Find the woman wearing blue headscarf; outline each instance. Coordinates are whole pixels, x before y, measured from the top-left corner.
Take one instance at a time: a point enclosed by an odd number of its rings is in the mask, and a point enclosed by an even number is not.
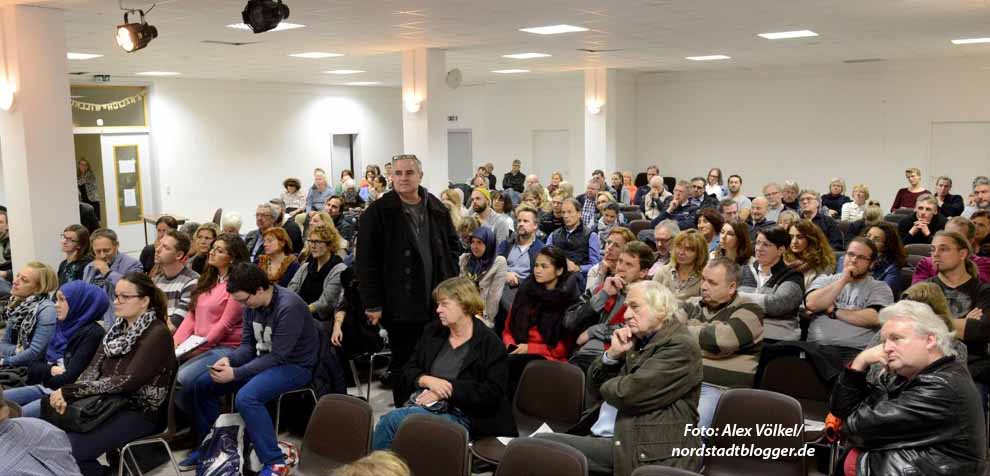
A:
[[[472,279],[478,287],[482,298],[485,302],[485,308],[483,320],[489,327],[493,327],[506,279],[507,263],[505,257],[496,256],[496,240],[494,232],[485,225],[476,229],[470,237],[470,251],[461,255],[459,260],[461,275]]]
[[[24,417],[40,417],[40,399],[63,386],[74,382],[90,363],[102,341],[104,334],[104,330],[99,323],[109,305],[108,297],[102,289],[82,281],[72,281],[62,286],[56,293],[56,310],[57,320],[55,332],[47,347],[45,362],[37,362],[29,367],[28,385],[24,387],[4,390],[4,398],[22,405],[22,412]]]

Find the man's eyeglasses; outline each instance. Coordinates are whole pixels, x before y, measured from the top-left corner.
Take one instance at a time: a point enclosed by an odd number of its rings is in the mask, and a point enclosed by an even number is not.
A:
[[[330,242],[329,241],[321,240],[309,240],[305,241],[311,246],[322,245],[326,246],[330,244]]]
[[[847,260],[854,260],[856,261],[863,260],[868,262],[874,258],[854,253],[851,251],[847,251],[845,255]]]
[[[60,240],[75,243],[79,243],[79,239],[73,239],[64,234],[60,234],[59,236]]]

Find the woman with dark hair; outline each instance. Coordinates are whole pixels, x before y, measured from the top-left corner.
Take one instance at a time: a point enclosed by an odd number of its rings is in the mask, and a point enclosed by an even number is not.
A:
[[[502,336],[503,342],[508,348],[510,354],[522,354],[539,355],[548,360],[567,361],[574,340],[565,335],[562,320],[566,309],[576,302],[580,296],[577,280],[569,279],[572,275],[567,269],[566,257],[559,248],[551,246],[542,248],[536,258],[532,276],[521,284],[510,309]]]
[[[708,246],[708,253],[711,253],[719,249],[719,234],[724,224],[724,220],[719,212],[710,208],[705,208],[698,211],[696,228],[703,236]]]
[[[297,257],[292,253],[293,247],[287,231],[280,227],[272,227],[262,233],[264,253],[259,256],[258,267],[265,272],[271,284],[277,284],[286,287],[300,267]]]
[[[507,266],[506,258],[502,256],[496,256],[496,243],[494,231],[485,226],[481,226],[474,230],[470,236],[469,251],[460,256],[459,264],[461,275],[469,278],[476,284],[485,303],[483,320],[489,327],[493,327],[499,304],[506,280]]]
[[[725,257],[731,259],[741,266],[745,266],[753,262],[753,247],[750,241],[750,236],[748,226],[745,222],[736,221],[724,223],[721,229],[719,241],[719,248],[709,256],[711,260],[717,257]]]
[[[236,264],[249,261],[250,253],[240,236],[232,234],[222,234],[216,239],[210,252],[207,265],[192,293],[188,313],[173,337],[173,346],[177,347],[193,336],[204,341],[183,357],[184,362],[178,371],[178,382],[184,386],[176,395],[176,404],[188,413],[191,409],[191,383],[218,360],[231,354],[241,344],[243,307],[231,297],[226,287],[229,270]]]
[[[739,294],[764,309],[764,343],[771,343],[781,341],[799,341],[801,332],[797,313],[803,301],[805,285],[802,273],[787,266],[783,260],[792,238],[785,229],[776,226],[772,226],[758,231],[754,244],[755,258],[752,264],[743,267]]]
[[[28,385],[21,388],[9,389],[4,392],[4,398],[18,403],[22,408],[22,416],[40,418],[41,414],[41,399],[66,384],[74,383],[92,360],[104,337],[104,329],[99,323],[109,304],[108,298],[103,289],[81,281],[74,281],[64,285],[57,291],[55,307],[57,320],[53,337],[49,342],[44,362],[36,362],[29,367]]]
[[[790,227],[788,231],[791,237],[791,243],[783,259],[788,266],[804,274],[804,286],[806,290],[818,276],[833,273],[836,263],[835,255],[824,234],[821,229],[809,220],[799,220]]]
[[[106,334],[93,359],[75,383],[67,384],[52,393],[42,405],[42,414],[52,411],[62,414],[70,403],[89,396],[104,395],[125,396],[128,402],[126,407],[110,417],[97,428],[87,433],[67,433],[76,461],[83,476],[103,476],[109,470],[98,462],[98,458],[106,452],[161,430],[166,424],[168,398],[176,371],[176,359],[171,347],[171,337],[165,321],[167,314],[166,297],[146,274],[131,271],[118,281],[115,288],[114,313],[117,318]]]
[[[65,254],[65,258],[59,265],[57,274],[60,285],[73,281],[82,279],[84,269],[93,259],[90,243],[90,232],[80,224],[72,224],[65,228],[61,236],[61,251]]]
[[[215,240],[221,233],[219,225],[210,222],[202,224],[198,227],[192,237],[192,249],[190,253],[191,257],[189,261],[190,268],[198,274],[202,274],[206,267],[209,254]]]
[[[514,220],[515,217],[514,212],[516,205],[513,201],[511,196],[503,191],[495,191],[492,195],[492,208],[497,212],[508,216]]]
[[[301,183],[299,179],[295,178],[288,178],[283,181],[283,187],[285,191],[280,194],[280,198],[285,206],[284,212],[291,217],[304,211],[306,203],[306,194],[301,191]]]
[[[723,184],[723,175],[720,168],[711,168],[708,174],[705,187],[705,193],[708,195],[715,195],[718,201],[728,197],[728,191]]]
[[[872,266],[872,275],[876,280],[883,281],[889,286],[894,296],[899,296],[901,291],[900,278],[900,269],[907,266],[907,255],[896,228],[893,224],[886,222],[881,222],[866,229],[865,237],[871,240],[877,247],[878,255]],[[844,265],[844,259],[837,261],[836,273],[842,272]]]

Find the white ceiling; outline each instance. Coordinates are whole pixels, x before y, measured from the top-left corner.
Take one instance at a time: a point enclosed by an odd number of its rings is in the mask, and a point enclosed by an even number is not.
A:
[[[990,0],[609,0],[284,0],[291,10],[289,21],[304,24],[307,28],[259,34],[224,27],[238,22],[246,0],[175,0],[160,2],[148,16],[148,22],[157,26],[160,35],[146,49],[127,55],[113,41],[114,28],[124,18],[115,0],[57,0],[30,3],[65,9],[68,51],[105,54],[99,59],[70,62],[70,70],[126,76],[142,71],[179,71],[187,78],[230,79],[328,84],[377,80],[388,86],[399,84],[401,50],[422,46],[448,49],[447,68],[461,68],[466,84],[565,72],[601,66],[642,71],[684,71],[836,64],[849,59],[878,58],[893,60],[974,56],[990,65],[990,44],[953,46],[951,38],[990,37]],[[519,28],[561,23],[590,27],[590,32],[545,36],[519,32]],[[770,41],[755,36],[760,33],[810,28],[821,35],[815,38]],[[291,58],[288,54],[309,51],[336,52],[346,56],[319,60]],[[523,52],[550,53],[553,57],[527,60],[503,59],[500,55]],[[729,54],[731,61],[689,62],[684,56]],[[491,69],[530,68],[532,75],[493,75]],[[329,69],[360,69],[368,73],[344,76],[321,74]],[[259,43],[236,47],[202,43],[206,40]],[[598,54],[580,53],[579,48],[621,50]],[[126,0],[125,7],[148,7],[150,2]]]

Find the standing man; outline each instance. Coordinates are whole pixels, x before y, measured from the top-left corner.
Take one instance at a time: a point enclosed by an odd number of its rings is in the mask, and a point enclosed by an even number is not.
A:
[[[154,279],[154,283],[165,295],[167,299],[168,317],[166,323],[173,334],[187,315],[192,292],[198,281],[199,275],[185,264],[191,244],[191,239],[185,233],[169,230],[159,242],[155,254],[155,263],[161,272]]]
[[[782,202],[782,193],[780,185],[774,182],[771,182],[763,187],[763,194],[768,204],[767,210],[765,216],[770,221],[775,223],[778,219],[779,215],[785,208]]]
[[[439,199],[420,186],[423,176],[421,161],[414,155],[399,155],[392,158],[393,191],[388,192],[372,203],[361,216],[359,229],[357,271],[361,297],[367,317],[372,324],[380,324],[388,331],[392,355],[389,370],[396,375],[411,356],[425,325],[437,318],[431,292],[441,281],[459,275],[457,259],[460,252],[459,238],[452,224],[448,210]],[[393,395],[395,406],[400,406],[412,390],[393,386]]]
[[[990,178],[983,176],[978,176],[973,181],[972,193],[969,196],[968,204],[962,215],[967,218],[971,218],[973,214],[978,211],[990,211]]]
[[[728,198],[736,202],[738,209],[738,213],[739,219],[745,221],[749,217],[752,204],[749,198],[742,194],[741,189],[742,183],[742,179],[740,175],[734,174],[729,176],[727,183],[729,193]]]
[[[119,244],[117,234],[111,229],[99,229],[91,235],[91,242],[94,258],[83,270],[83,281],[101,288],[106,292],[110,302],[114,302],[116,285],[120,278],[130,272],[144,272],[141,263],[137,260],[127,255],[119,253]],[[113,306],[109,306],[104,315],[105,328],[109,329],[114,320]]]
[[[524,185],[527,177],[520,171],[521,165],[521,161],[517,159],[512,161],[512,167],[511,171],[505,174],[503,180],[503,189],[507,190],[512,189],[519,193],[524,192]]]

